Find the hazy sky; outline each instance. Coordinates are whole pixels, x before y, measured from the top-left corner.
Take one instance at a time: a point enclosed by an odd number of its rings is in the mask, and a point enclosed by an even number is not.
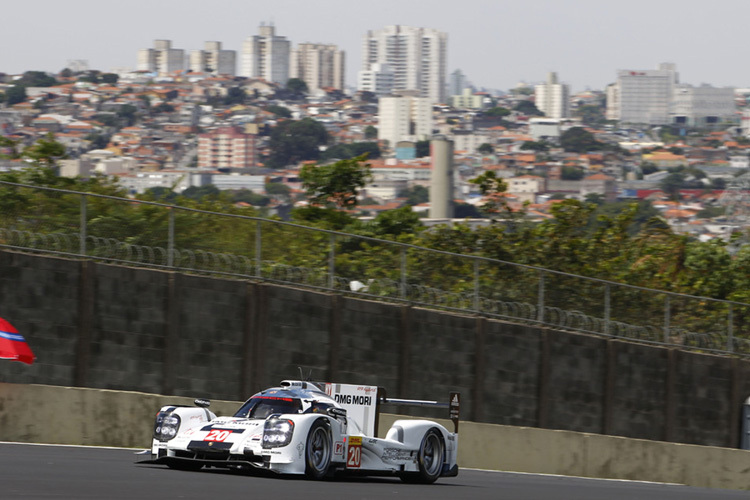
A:
[[[347,52],[347,85],[356,85],[356,72],[361,69],[360,45],[364,32],[395,24],[435,28],[449,33],[448,71],[460,68],[476,86],[507,90],[520,81],[533,82],[543,81],[549,71],[557,71],[560,80],[571,85],[573,90],[600,89],[615,80],[617,69],[654,69],[659,62],[676,62],[681,82],[697,85],[707,83],[717,86],[750,87],[750,70],[744,45],[750,17],[750,0],[619,0],[287,0],[245,1],[235,0],[40,0],[3,2],[0,35],[0,72],[19,73],[28,70],[60,71],[70,59],[87,59],[90,68],[106,71],[114,67],[136,67],[137,49],[153,47],[153,39],[171,39],[174,47],[188,51],[201,48],[206,40],[222,41],[225,49],[239,50],[245,37],[256,34],[260,22],[274,22],[277,34],[285,36],[294,44],[302,42],[334,43]]]

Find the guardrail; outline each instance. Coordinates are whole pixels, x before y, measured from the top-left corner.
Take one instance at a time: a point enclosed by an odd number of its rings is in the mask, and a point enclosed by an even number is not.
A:
[[[360,295],[381,300],[402,301],[421,306],[478,314],[511,321],[663,345],[725,354],[750,355],[750,340],[739,334],[750,327],[750,304],[679,294],[568,274],[547,269],[476,256],[463,255],[374,238],[314,228],[264,218],[213,212],[165,204],[0,181],[0,247],[29,252],[88,258],[106,262],[269,281]]]

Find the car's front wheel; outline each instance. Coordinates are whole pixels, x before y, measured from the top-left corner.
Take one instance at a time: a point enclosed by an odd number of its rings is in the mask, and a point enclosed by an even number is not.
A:
[[[308,478],[317,480],[325,478],[328,474],[331,467],[332,449],[332,439],[329,425],[324,420],[318,420],[312,426],[307,438],[305,455],[306,461],[306,474]]]

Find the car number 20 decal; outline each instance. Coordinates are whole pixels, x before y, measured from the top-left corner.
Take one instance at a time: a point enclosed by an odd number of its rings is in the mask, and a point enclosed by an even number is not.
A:
[[[231,430],[212,429],[208,433],[204,439],[204,441],[208,441],[223,442],[231,435],[232,431]]]
[[[349,438],[346,467],[349,468],[360,468],[361,463],[362,443],[362,436],[351,436]]]

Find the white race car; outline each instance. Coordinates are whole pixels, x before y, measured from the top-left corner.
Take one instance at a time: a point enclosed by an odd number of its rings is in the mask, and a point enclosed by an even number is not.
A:
[[[303,474],[312,479],[331,478],[338,470],[371,475],[396,475],[406,482],[433,483],[439,476],[452,477],[458,474],[457,455],[460,394],[450,393],[450,403],[386,398],[382,387],[295,381],[283,381],[280,386],[259,392],[246,401],[233,417],[217,417],[208,409],[210,402],[196,399],[196,406],[163,406],[157,415],[149,459],[138,463],[163,464],[176,469],[197,470],[203,467],[243,468],[256,467],[284,474]],[[380,405],[389,403],[449,408],[454,432],[431,420],[396,420],[384,438],[375,438]]]

